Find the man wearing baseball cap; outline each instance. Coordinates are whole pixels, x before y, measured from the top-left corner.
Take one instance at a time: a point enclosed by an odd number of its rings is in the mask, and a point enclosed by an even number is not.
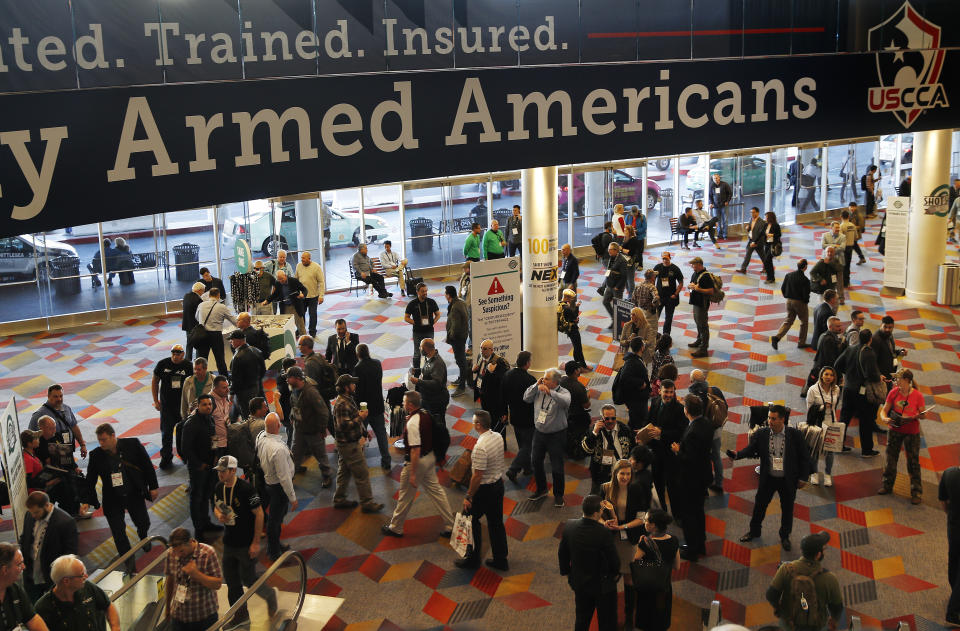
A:
[[[160,468],[165,470],[171,468],[173,464],[172,454],[174,427],[183,420],[181,413],[182,388],[187,379],[192,373],[192,366],[185,358],[184,347],[178,343],[171,348],[170,356],[160,360],[154,368],[151,387],[154,408],[161,412],[161,432],[162,442]]]
[[[264,516],[261,499],[252,484],[237,477],[238,460],[228,455],[220,458],[215,467],[219,480],[214,492],[214,515],[224,526],[222,565],[224,578],[228,589],[228,601],[231,606],[244,594],[244,586],[251,587],[257,578],[256,565],[260,552],[259,533],[263,532]],[[273,616],[278,610],[276,590],[264,584],[256,593],[267,602],[269,615]],[[235,614],[230,624],[235,625],[249,621],[249,614],[245,604]]]
[[[838,628],[844,610],[839,582],[835,575],[822,567],[824,548],[830,540],[830,533],[823,531],[805,536],[801,541],[802,558],[781,565],[766,592],[766,598],[780,619],[782,628],[791,631],[821,631],[825,628],[834,631]]]
[[[374,513],[382,510],[383,504],[374,502],[364,453],[367,431],[364,424],[369,413],[364,403],[364,409],[360,409],[354,399],[358,379],[348,374],[339,375],[336,385],[338,395],[333,404],[338,458],[338,468],[335,494],[333,504],[335,508],[351,509],[356,507],[357,501],[347,500],[347,487],[351,478],[354,478],[360,500],[361,510],[365,513]]]

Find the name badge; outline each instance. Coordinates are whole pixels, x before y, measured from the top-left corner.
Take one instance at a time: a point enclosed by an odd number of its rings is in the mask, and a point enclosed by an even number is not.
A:
[[[546,422],[547,418],[547,409],[541,409],[538,414],[535,424],[542,425]]]
[[[512,234],[515,236],[519,235],[519,231],[517,228],[513,228],[512,230]]]
[[[71,442],[71,436],[70,432],[63,432],[62,435],[62,442],[67,443]]]
[[[478,389],[480,389],[482,386],[482,377],[478,377],[476,380],[476,385],[474,386]]]
[[[614,463],[615,453],[611,450],[602,450],[601,461],[602,465],[607,466],[612,466]]]
[[[173,389],[181,389],[182,385],[181,380],[178,376],[177,378],[171,378],[171,382],[170,382],[172,390]]]
[[[774,457],[772,460],[772,470],[776,472],[783,472],[783,457]]]
[[[859,389],[859,394],[861,395],[865,395],[866,390],[865,386],[862,385]]]
[[[429,318],[427,317],[422,317],[421,320],[421,325],[425,326],[429,326]]]
[[[833,274],[832,276],[831,274],[831,281],[832,283],[836,283],[837,281],[837,275]]]
[[[608,277],[610,273],[610,271],[609,269],[604,271],[604,277]]]
[[[660,277],[659,279],[659,283],[661,287],[666,287],[667,283],[667,279],[663,277]]]
[[[123,477],[121,472],[111,473],[111,482],[113,487],[119,487],[123,486]]]
[[[187,587],[183,584],[179,584],[177,587],[174,598],[177,603],[185,603],[187,596]]]
[[[619,533],[621,542],[622,541],[626,541],[627,539],[627,535],[626,530],[620,530]]]

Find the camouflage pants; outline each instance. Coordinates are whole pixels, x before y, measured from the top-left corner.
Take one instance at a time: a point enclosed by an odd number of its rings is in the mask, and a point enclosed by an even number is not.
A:
[[[920,496],[922,492],[921,471],[919,462],[920,434],[906,434],[889,430],[887,434],[886,461],[882,477],[882,486],[887,489],[892,489],[896,479],[899,456],[902,445],[906,453],[907,467],[910,478],[912,496]]]

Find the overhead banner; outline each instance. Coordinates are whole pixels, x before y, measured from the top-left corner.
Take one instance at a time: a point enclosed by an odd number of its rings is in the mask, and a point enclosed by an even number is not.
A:
[[[26,512],[27,489],[26,476],[20,438],[20,429],[16,407],[15,397],[10,400],[0,423],[0,441],[2,445],[3,468],[11,505],[11,512],[13,519],[16,538],[19,541]]]
[[[938,50],[923,58],[922,73],[892,73],[909,53],[890,53],[738,60],[450,71],[229,82],[0,95],[0,237],[87,223],[284,195],[479,172],[743,148],[746,137],[767,146],[957,127],[960,83],[939,81],[959,66],[960,50]]]
[[[471,333],[476,349],[482,340],[489,339],[493,342],[494,352],[510,361],[522,350],[521,331],[522,318],[521,271],[519,257],[504,258],[470,263],[471,287]]]
[[[941,0],[916,0],[894,4],[863,0],[746,0],[742,2],[665,3],[659,0],[237,0],[194,2],[179,0],[126,0],[121,3],[98,0],[0,0],[0,92],[61,89],[394,71],[563,64],[861,52],[881,49],[912,35],[921,39],[910,48],[951,47],[960,41],[955,28],[932,40],[933,29],[957,22],[955,4]],[[865,26],[877,36],[875,41],[863,31]]]
[[[884,287],[904,289],[906,285],[908,242],[909,234],[910,197],[894,197],[888,199],[885,217],[884,234],[885,240],[883,282]]]

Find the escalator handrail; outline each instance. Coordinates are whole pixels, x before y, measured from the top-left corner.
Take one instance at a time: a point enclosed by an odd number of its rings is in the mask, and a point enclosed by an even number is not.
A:
[[[110,596],[110,601],[114,602],[122,596],[137,583],[143,578],[149,574],[151,570],[162,562],[165,562],[166,558],[170,553],[170,549],[166,548],[163,552],[150,562],[132,578],[124,584]]]
[[[133,558],[134,554],[149,544],[157,542],[165,548],[169,545],[164,537],[158,535],[154,535],[141,540],[127,552],[116,558],[95,577],[89,580],[96,585],[106,576],[124,564],[130,559]]]
[[[300,573],[300,590],[296,608],[292,615],[293,620],[297,619],[304,604],[306,593],[307,571],[306,561],[300,553],[294,550],[288,550],[281,555],[251,586],[246,589],[240,598],[206,631],[218,631],[231,621],[236,612],[264,585],[269,578],[285,565],[288,560],[295,559],[299,565]]]

